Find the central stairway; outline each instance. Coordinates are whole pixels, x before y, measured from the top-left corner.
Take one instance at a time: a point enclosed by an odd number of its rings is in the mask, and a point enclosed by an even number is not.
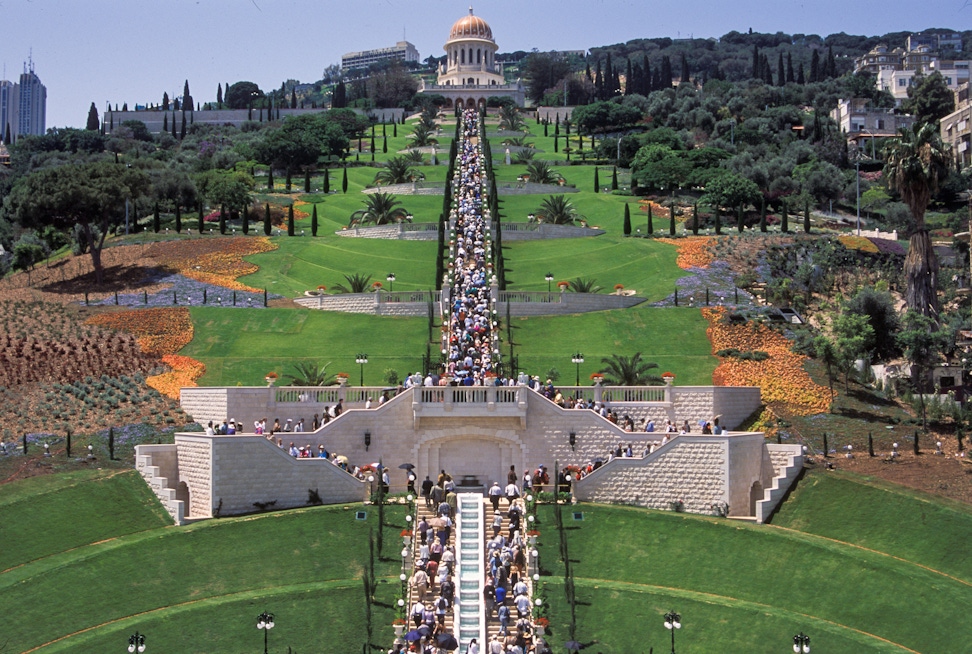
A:
[[[458,495],[459,515],[459,525],[457,539],[458,598],[456,603],[458,610],[458,639],[461,646],[460,651],[465,651],[471,639],[475,638],[479,644],[484,644],[486,620],[482,591],[485,581],[485,572],[483,563],[484,541],[484,507],[482,494],[464,493]]]

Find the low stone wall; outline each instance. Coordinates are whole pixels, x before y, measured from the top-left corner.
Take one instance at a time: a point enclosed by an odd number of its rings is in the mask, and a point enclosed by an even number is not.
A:
[[[570,238],[583,238],[602,235],[607,232],[603,229],[577,226],[529,223],[502,223],[503,241],[540,240]],[[400,223],[398,224],[348,228],[336,231],[336,236],[390,240],[411,240],[432,241],[438,238],[438,223]]]
[[[506,315],[508,303],[510,316],[530,316],[559,315],[629,308],[646,301],[645,298],[591,293],[559,293],[556,301],[543,301],[547,293],[537,291],[531,300],[526,292],[501,292],[496,306],[498,315]]]

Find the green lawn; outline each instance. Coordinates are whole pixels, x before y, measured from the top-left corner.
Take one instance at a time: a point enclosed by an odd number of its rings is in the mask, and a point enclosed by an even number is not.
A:
[[[554,366],[560,373],[560,384],[571,385],[575,382],[576,368],[570,361],[575,352],[584,353],[585,363],[580,366],[581,384],[590,384],[589,375],[603,367],[602,358],[616,354],[629,356],[640,351],[644,360],[657,363],[660,368],[653,372],[673,371],[679,385],[711,385],[713,372],[719,360],[711,354],[711,348],[705,333],[707,324],[698,309],[684,308],[661,309],[639,306],[631,309],[575,315],[513,319],[513,340],[517,345],[515,349],[521,368],[541,375]]]
[[[812,533],[872,549],[947,573],[972,584],[972,557],[967,546],[968,537],[972,532],[972,508],[967,505],[930,496],[879,480],[838,472],[819,471],[805,476],[771,522],[774,526]],[[929,537],[934,538],[934,547],[929,547]]]
[[[359,366],[354,362],[356,353],[368,353],[369,363],[364,366],[364,385],[383,385],[383,372],[387,367],[397,370],[401,378],[408,371],[420,370],[427,336],[427,320],[423,318],[401,318],[290,309],[241,309],[231,310],[208,307],[193,307],[191,311],[195,330],[194,340],[180,352],[204,362],[208,369],[198,384],[206,386],[235,385],[261,385],[266,374],[272,370],[281,375],[292,374],[294,362],[307,361],[319,364],[330,363],[329,372],[349,372],[352,384],[358,384]]]
[[[962,652],[972,629],[954,620],[955,610],[969,598],[968,584],[907,561],[808,534],[720,519],[619,507],[581,505],[584,521],[574,522],[569,511],[565,516],[570,554],[577,583],[579,642],[596,642],[601,653],[642,651],[649,646],[667,652],[668,634],[662,626],[662,613],[671,608],[682,612],[686,651],[784,651],[793,634],[802,629],[813,636],[815,649],[828,652],[897,651]],[[559,580],[564,577],[551,507],[544,507],[541,513],[541,566]],[[568,619],[561,592],[554,584],[546,594],[556,610],[553,616],[557,633],[566,635]],[[924,533],[923,548],[942,551],[934,532]],[[898,520],[920,520],[921,514],[905,513]],[[933,624],[951,624],[950,629],[928,629]],[[846,502],[857,500],[855,494],[844,494]]]
[[[275,652],[287,644],[302,652],[329,638],[344,644],[329,651],[360,651],[364,638],[364,606],[361,577],[368,558],[368,531],[377,527],[374,508],[368,508],[368,520],[356,521],[354,507],[320,507],[203,522],[185,527],[150,526],[137,533],[120,536],[111,519],[120,512],[138,513],[155,498],[135,473],[65,486],[59,500],[67,508],[87,504],[103,510],[103,517],[94,516],[84,534],[78,533],[53,547],[52,525],[72,530],[67,520],[44,512],[46,488],[34,493],[16,490],[21,499],[0,505],[0,524],[4,524],[3,551],[10,545],[8,526],[18,521],[17,548],[27,551],[36,546],[39,558],[0,573],[0,607],[6,615],[18,616],[4,627],[3,640],[8,651],[20,652],[60,640],[42,651],[111,651],[125,646],[128,635],[136,630],[146,633],[149,645],[162,651],[209,652],[255,650],[263,636],[254,627],[257,615],[264,609],[276,613],[278,626],[270,635]],[[392,506],[386,511],[385,543],[390,560],[376,562],[375,574],[382,581],[377,592],[376,642],[390,641],[391,602],[398,587],[398,524],[404,524],[402,508]],[[86,487],[100,484],[121,498],[112,504]],[[37,500],[39,510],[28,516],[18,504]],[[29,481],[12,486],[30,489]]]

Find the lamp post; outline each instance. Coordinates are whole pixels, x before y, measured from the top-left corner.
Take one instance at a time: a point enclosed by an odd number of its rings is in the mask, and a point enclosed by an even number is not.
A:
[[[393,273],[389,273],[386,279],[389,283],[390,287],[390,291],[393,291],[393,284],[396,279],[396,275]]]
[[[545,277],[546,282],[547,280],[548,288],[548,293],[552,292],[551,291],[551,284],[554,278],[554,275],[550,272],[548,272]]]
[[[856,177],[856,202],[857,206],[856,210],[857,214],[856,218],[857,222],[857,236],[860,237],[861,233],[860,202],[860,163],[861,153],[859,149],[855,157]]]
[[[273,614],[265,611],[258,616],[257,626],[256,626],[258,630],[264,630],[264,654],[268,654],[268,632],[275,626]]]
[[[582,353],[578,352],[572,356],[571,362],[575,364],[576,368],[576,373],[575,386],[579,386],[579,365],[584,363],[584,357]]]
[[[681,615],[672,610],[665,614],[664,618],[665,620],[664,624],[665,628],[671,631],[671,636],[672,646],[671,653],[675,654],[675,631],[681,628]]]
[[[360,370],[359,385],[363,387],[363,365],[368,363],[368,357],[366,353],[361,353],[356,355],[355,362],[360,365]]]
[[[145,636],[137,631],[129,637],[127,651],[132,654],[136,652],[140,653],[144,652],[146,648],[145,641]]]
[[[793,651],[797,654],[810,654],[810,637],[801,632],[801,633],[793,637]]]

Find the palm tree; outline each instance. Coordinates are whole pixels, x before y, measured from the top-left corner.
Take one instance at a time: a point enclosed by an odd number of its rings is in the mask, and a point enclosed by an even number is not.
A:
[[[424,125],[428,130],[433,131],[437,130],[436,117],[437,113],[435,108],[426,108],[420,115],[419,122],[418,124]]]
[[[899,130],[900,137],[890,142],[885,151],[886,157],[884,172],[889,188],[897,191],[911,212],[914,222],[904,269],[907,287],[905,297],[908,308],[937,320],[938,311],[937,288],[938,262],[924,220],[925,212],[932,196],[937,190],[939,182],[946,175],[950,159],[949,146],[942,142],[938,128],[929,123],[907,129],[903,128]]]
[[[522,132],[527,130],[526,123],[522,116],[519,112],[517,107],[512,105],[507,105],[500,108],[500,114],[499,129],[506,131],[517,131]]]
[[[661,376],[649,373],[648,371],[658,368],[658,363],[643,361],[640,352],[636,352],[633,356],[627,356],[614,354],[609,357],[602,358],[602,362],[606,365],[599,372],[604,375],[608,385],[625,386],[640,386],[658,384],[662,382]]]
[[[411,216],[401,205],[394,195],[380,192],[369,195],[365,200],[365,208],[354,212],[351,216],[349,223],[350,227],[371,223],[378,225],[404,222],[411,222]]]
[[[439,142],[433,136],[435,130],[422,123],[419,123],[414,126],[412,134],[408,137],[412,140],[409,147],[417,147],[430,146]]]
[[[593,278],[580,278],[578,277],[568,282],[570,291],[576,293],[596,293],[602,290],[602,286],[596,285],[596,280]]]
[[[377,173],[374,179],[374,183],[378,185],[387,184],[399,184],[417,181],[425,179],[425,174],[410,167],[411,161],[407,158],[403,156],[391,157],[386,163],[384,168]]]
[[[515,153],[512,158],[512,162],[519,165],[528,164],[534,160],[536,153],[533,149],[524,149]]]
[[[537,160],[529,163],[526,170],[530,182],[540,184],[559,184],[564,181],[564,177],[550,166],[549,162],[542,160]]]
[[[538,220],[549,224],[568,225],[573,224],[575,220],[580,220],[584,217],[578,214],[571,202],[567,199],[565,195],[551,196],[544,200],[537,212]]]
[[[337,384],[335,375],[327,373],[327,368],[331,362],[319,366],[315,363],[307,362],[301,362],[293,365],[297,375],[284,375],[291,380],[291,386],[329,386]]]
[[[333,290],[338,293],[363,293],[368,289],[371,278],[370,274],[366,276],[359,273],[351,275],[344,274],[345,279],[348,283],[348,287],[340,284],[334,286]]]
[[[528,141],[528,137],[508,137],[501,142],[503,145],[517,147],[528,148],[532,148],[534,145],[534,143]]]
[[[420,150],[414,149],[410,149],[402,156],[411,164],[415,164],[420,165],[424,163],[423,155]]]

